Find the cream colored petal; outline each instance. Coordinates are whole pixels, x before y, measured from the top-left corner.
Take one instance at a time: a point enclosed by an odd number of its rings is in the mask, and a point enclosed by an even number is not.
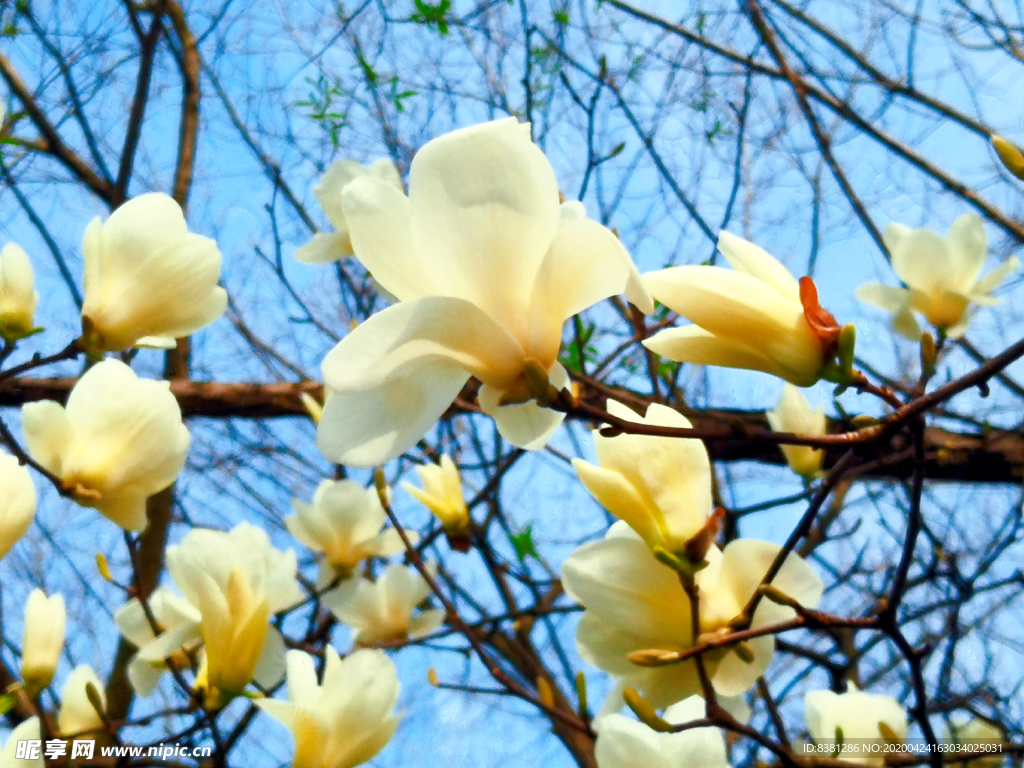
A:
[[[539,406],[535,401],[503,406],[498,405],[503,392],[485,384],[478,393],[478,401],[483,412],[495,419],[496,425],[501,436],[516,446],[528,450],[539,450],[545,447],[564,419],[563,413]],[[569,386],[569,377],[563,366],[556,361],[548,371],[549,382],[559,391]]]
[[[138,656],[141,660],[152,662],[160,662],[171,656],[186,645],[199,641],[202,637],[200,623],[184,623],[164,632],[140,649]]]
[[[296,650],[289,650],[286,655],[288,698],[290,702],[312,707],[319,705],[320,691],[313,659],[309,654]]]
[[[910,293],[907,289],[875,283],[868,283],[858,287],[855,292],[855,297],[861,301],[894,313],[907,306],[910,300]]]
[[[986,276],[975,283],[971,290],[972,294],[985,294],[990,293],[1000,286],[1009,275],[1017,271],[1020,267],[1020,260],[1016,257],[1011,257],[993,270]]]
[[[271,688],[275,686],[284,678],[286,670],[286,649],[283,638],[277,629],[272,626],[267,629],[262,648],[253,673],[253,680],[263,688]]]
[[[446,616],[446,610],[437,608],[423,611],[418,615],[411,618],[409,625],[409,637],[414,638],[423,637],[432,633],[438,629],[444,624]]]
[[[353,247],[348,233],[330,232],[328,233],[317,233],[313,235],[312,239],[295,250],[293,256],[296,261],[307,264],[328,264],[349,256],[353,255]]]
[[[60,477],[63,471],[64,462],[70,448],[72,439],[72,430],[66,411],[58,402],[46,400],[34,403],[27,403],[22,408],[22,429],[27,448],[37,462],[52,473]]]
[[[950,258],[954,267],[954,276],[948,288],[965,292],[976,283],[987,256],[987,236],[981,219],[977,214],[967,213],[957,218],[951,226],[945,239]]]
[[[321,180],[313,189],[314,193],[318,200],[324,212],[336,230],[343,232],[346,228],[346,219],[342,203],[343,193],[348,184],[356,179],[367,175],[367,168],[355,161],[347,159],[342,159],[334,162],[329,166]]]
[[[772,287],[790,301],[800,302],[799,284],[790,272],[777,260],[766,251],[753,243],[723,230],[718,237],[718,248],[733,269],[751,276]]]
[[[572,464],[580,480],[595,499],[609,512],[630,525],[644,540],[651,547],[658,546],[669,547],[667,532],[663,525],[661,512],[647,503],[637,490],[620,472],[593,465],[580,459],[574,459]]]
[[[37,759],[17,759],[18,741],[41,741],[41,733],[39,719],[36,715],[23,721],[11,730],[5,745],[0,753],[0,766],[7,768],[45,768],[44,751],[40,746]]]
[[[4,556],[27,531],[35,515],[37,503],[37,496],[35,488],[27,469],[21,465],[14,456],[0,454],[0,485],[4,495],[0,502],[0,559]]]
[[[584,545],[571,554],[562,565],[563,584],[568,594],[605,622],[625,631],[635,631],[642,627],[645,635],[687,642],[690,636],[689,619],[689,604],[675,573],[657,561],[642,541],[623,538],[613,538]]]
[[[116,626],[123,637],[134,645],[140,647],[149,643],[156,637],[141,603],[138,599],[133,597],[129,600],[116,611],[113,618]]]
[[[530,309],[530,349],[532,356],[545,363],[556,359],[562,338],[562,328],[566,320],[608,297],[625,293],[628,286],[632,295],[630,301],[647,314],[653,311],[653,302],[642,286],[633,261],[619,239],[607,228],[590,219],[580,219],[561,226],[542,261],[537,276]]]
[[[86,688],[90,684],[96,688],[101,704],[105,707],[104,688],[96,673],[90,666],[82,665],[75,668],[69,675],[61,691],[61,707],[58,714],[58,729],[63,736],[67,736],[101,730],[105,727],[102,719],[88,698]]]
[[[136,694],[144,698],[153,694],[157,689],[163,676],[168,670],[164,663],[146,661],[136,654],[129,663],[127,672],[129,680]]]
[[[418,244],[412,235],[410,202],[400,188],[373,177],[362,177],[348,186],[343,197],[346,217],[349,223],[353,249],[360,261],[386,291],[404,301],[440,293],[417,250]]]
[[[895,272],[908,287],[928,293],[948,287],[955,287],[957,265],[953,262],[945,240],[931,230],[917,229],[905,236],[898,247],[892,251],[892,265]]]
[[[612,714],[601,718],[594,723],[598,734],[595,747],[595,757],[599,768],[635,768],[639,766],[646,768],[673,768],[663,751],[660,740],[665,737],[643,724],[619,714]],[[697,766],[703,763],[692,763]]]
[[[526,317],[540,265],[560,225],[559,189],[553,171],[543,152],[530,141],[513,117],[458,130],[428,142],[416,155],[411,165],[409,180],[413,236],[425,270],[442,292],[473,302],[520,338],[527,336]]]
[[[642,342],[644,346],[660,356],[679,362],[737,368],[761,371],[792,381],[796,378],[761,351],[740,341],[717,336],[695,325],[665,329]],[[806,378],[799,380],[808,385],[816,381],[816,370],[814,379]]]
[[[758,677],[762,676],[769,666],[774,654],[775,642],[773,637],[758,637],[745,642],[746,647],[753,655],[753,661],[746,661],[734,652],[728,652],[718,663],[712,674],[712,682],[716,692],[724,696],[736,697],[747,693],[755,684]]]
[[[887,225],[883,233],[883,241],[891,258],[894,252],[902,247],[904,243],[914,230],[905,225],[894,222]]]

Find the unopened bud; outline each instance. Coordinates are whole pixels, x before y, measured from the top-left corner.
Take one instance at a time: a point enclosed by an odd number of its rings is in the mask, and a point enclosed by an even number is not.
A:
[[[672,726],[658,715],[654,708],[634,689],[626,687],[623,693],[623,698],[628,706],[641,721],[657,732],[672,732]]]
[[[543,677],[538,677],[537,682],[537,687],[538,695],[542,703],[547,707],[551,709],[555,708],[555,700],[552,688],[547,679]]]
[[[992,145],[1005,167],[1017,178],[1024,179],[1024,155],[1015,145],[1005,138],[999,135],[993,135],[991,138]]]
[[[656,667],[674,663],[680,661],[680,652],[661,649],[644,649],[628,653],[628,659],[634,664],[645,667]]]
[[[108,561],[104,554],[100,552],[97,552],[95,557],[98,570],[102,577],[107,581],[114,584],[114,580],[109,565]]]

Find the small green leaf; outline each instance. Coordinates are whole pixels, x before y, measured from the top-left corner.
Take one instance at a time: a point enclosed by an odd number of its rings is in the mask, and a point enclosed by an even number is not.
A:
[[[514,534],[510,534],[510,539],[519,561],[525,563],[527,557],[530,556],[539,559],[532,536],[532,524],[525,527],[521,532]]]

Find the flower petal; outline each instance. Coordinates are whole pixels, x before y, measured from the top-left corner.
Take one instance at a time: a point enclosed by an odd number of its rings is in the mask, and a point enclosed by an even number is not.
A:
[[[336,232],[330,233],[316,233],[311,240],[298,248],[293,255],[297,261],[308,264],[328,264],[353,254],[353,247],[348,233]]]
[[[472,301],[520,338],[526,338],[526,316],[539,267],[557,231],[560,218],[559,192],[553,169],[543,153],[522,130],[514,117],[458,130],[431,141],[421,148],[411,164],[409,180],[413,235],[425,269],[444,293]]]
[[[503,406],[498,405],[503,392],[484,384],[478,394],[478,401],[482,411],[494,419],[500,435],[515,446],[528,450],[539,450],[545,447],[566,416],[563,413],[539,406],[535,401]],[[569,377],[563,366],[556,362],[548,372],[550,383],[557,389],[562,389],[569,385]]]
[[[772,374],[790,381],[792,375],[783,370],[780,365],[760,351],[737,340],[717,336],[695,325],[665,329],[642,342],[646,348],[663,357],[679,362],[756,370]]]
[[[951,226],[945,238],[949,256],[953,264],[955,276],[947,286],[949,289],[965,292],[975,284],[982,269],[987,255],[987,236],[980,215],[968,213],[957,218]]]
[[[784,297],[793,301],[800,301],[799,284],[787,268],[765,250],[751,242],[723,230],[718,237],[718,249],[735,271],[747,274],[774,288]]]
[[[910,300],[910,291],[904,288],[874,283],[868,283],[858,287],[855,292],[855,297],[861,301],[893,313],[908,305]]]

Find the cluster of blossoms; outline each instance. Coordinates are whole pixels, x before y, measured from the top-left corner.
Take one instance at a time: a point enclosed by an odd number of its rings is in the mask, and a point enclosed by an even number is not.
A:
[[[679,266],[641,275],[615,233],[589,218],[579,202],[562,202],[553,169],[525,126],[510,118],[453,132],[423,146],[408,171],[408,194],[393,163],[335,163],[315,190],[334,231],[318,234],[295,254],[304,263],[324,263],[355,255],[392,304],[359,325],[326,355],[322,368],[328,399],[309,405],[318,422],[317,443],[329,461],[360,468],[378,467],[410,450],[447,411],[472,376],[479,382],[478,404],[504,439],[525,450],[544,448],[576,401],[559,357],[565,321],[608,297],[623,295],[640,313],[651,314],[656,300],[691,324],[663,329],[642,343],[652,352],[674,361],[763,371],[787,382],[767,421],[775,431],[819,438],[828,430],[823,408],[813,410],[796,387],[853,382],[853,326],[841,326],[821,304],[811,278],[795,279],[780,262],[752,243],[723,231],[717,246],[730,267]],[[299,586],[296,553],[277,549],[263,530],[245,522],[226,532],[196,528],[165,552],[172,584],[128,601],[114,617],[122,635],[139,649],[128,669],[138,695],[153,695],[166,672],[194,672],[193,695],[212,713],[240,695],[273,688],[287,677],[287,700],[260,698],[257,706],[293,731],[297,768],[349,768],[373,758],[395,733],[399,683],[394,665],[378,645],[433,634],[448,618],[444,609],[428,606],[435,571],[431,563],[379,562],[403,554],[417,537],[389,525],[389,491],[344,479],[323,481],[309,502],[296,499],[286,529],[321,561],[316,588]],[[584,608],[576,633],[580,655],[616,681],[595,725],[599,766],[727,765],[724,734],[711,726],[665,733],[618,713],[627,701],[638,714],[664,708],[661,724],[679,725],[704,718],[712,693],[726,703],[744,695],[770,666],[776,647],[772,627],[818,605],[824,585],[809,563],[773,543],[743,538],[716,545],[724,512],[714,507],[709,454],[699,439],[629,433],[628,425],[686,430],[691,423],[672,407],[652,405],[643,413],[610,399],[606,411],[619,427],[592,433],[596,463],[572,462],[581,483],[618,522],[562,563],[564,590]],[[227,304],[216,243],[188,230],[180,207],[167,196],[147,193],[85,230],[82,334],[72,347],[92,361],[64,404],[46,401],[23,406],[22,429],[29,455],[64,494],[131,532],[147,528],[146,499],[172,485],[185,465],[191,438],[168,382],[140,379],[128,364],[103,355],[143,346],[166,348],[222,316]],[[864,285],[857,296],[892,313],[893,328],[918,340],[920,314],[947,338],[962,335],[975,307],[995,304],[991,293],[1018,265],[1014,258],[980,279],[987,251],[981,220],[970,214],[957,220],[946,238],[892,224],[884,235],[894,270],[907,287]],[[806,725],[812,738],[908,738],[907,715],[894,699],[858,691],[852,684],[846,694],[815,690],[806,695]],[[21,674],[26,694],[35,698],[53,679],[65,637],[64,599],[35,590],[26,602]],[[443,455],[438,463],[417,467],[421,484],[402,487],[435,515],[453,550],[471,549],[475,530],[455,462]],[[313,598],[353,631],[354,649],[343,659],[327,644],[319,683],[313,655],[286,647],[275,620]],[[37,331],[33,319],[38,301],[30,261],[13,243],[0,252],[0,335],[9,346]],[[27,531],[38,503],[32,478],[15,457],[0,455],[0,558]],[[83,665],[66,677],[57,724],[61,734],[103,731],[105,700],[95,671]],[[810,483],[826,459],[820,446],[783,445],[792,470]],[[10,739],[39,733],[39,721],[27,720]],[[742,723],[749,715],[733,700],[731,717]]]

